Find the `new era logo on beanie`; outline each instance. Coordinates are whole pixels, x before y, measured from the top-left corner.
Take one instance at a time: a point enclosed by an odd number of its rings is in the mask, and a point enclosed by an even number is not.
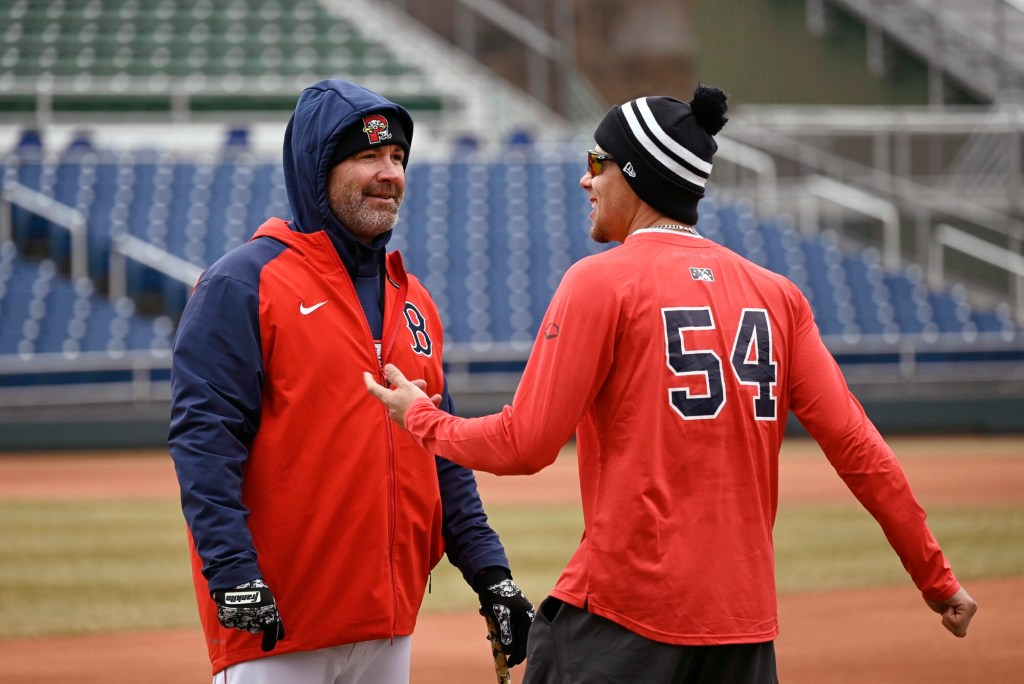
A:
[[[714,137],[727,123],[727,95],[719,89],[711,86],[698,85],[689,104],[665,96],[643,97],[612,108],[597,127],[594,140],[615,159],[632,189],[643,201],[665,215],[690,225],[697,223],[697,204],[704,195],[717,145]]]

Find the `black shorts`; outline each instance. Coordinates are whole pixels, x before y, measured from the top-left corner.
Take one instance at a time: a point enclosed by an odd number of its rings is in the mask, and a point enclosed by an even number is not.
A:
[[[529,634],[524,684],[778,684],[774,642],[712,646],[685,646],[660,643],[641,636],[609,620],[572,606],[549,596],[541,605]]]

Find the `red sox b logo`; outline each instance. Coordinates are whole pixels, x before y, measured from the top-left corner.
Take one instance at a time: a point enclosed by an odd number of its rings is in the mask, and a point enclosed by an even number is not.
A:
[[[376,114],[363,117],[363,130],[368,136],[370,144],[376,144],[391,139],[392,136],[389,131],[389,125],[387,119],[383,116],[379,114]]]
[[[432,341],[426,329],[426,320],[413,303],[407,302],[404,308],[404,314],[407,322],[407,326],[411,334],[413,340],[411,346],[414,352],[421,355],[429,357],[432,355]]]

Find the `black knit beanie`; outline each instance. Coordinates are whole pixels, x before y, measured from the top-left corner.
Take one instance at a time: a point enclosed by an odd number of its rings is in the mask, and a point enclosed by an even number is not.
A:
[[[689,104],[666,96],[643,97],[611,108],[597,128],[594,136],[597,144],[612,156],[632,189],[642,200],[661,213],[689,225],[697,224],[697,204],[705,193],[705,185],[712,169],[712,159],[718,147],[714,137],[727,123],[727,95],[719,89],[711,86],[698,85]]]
[[[407,166],[413,125],[412,119],[406,110],[396,105],[377,109],[369,113],[365,113],[341,132],[338,136],[336,145],[331,156],[331,167],[358,152],[374,147],[392,144],[400,146],[405,152],[403,166]]]

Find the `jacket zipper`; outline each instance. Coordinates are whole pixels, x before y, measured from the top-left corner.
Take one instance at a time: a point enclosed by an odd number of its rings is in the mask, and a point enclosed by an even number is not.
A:
[[[397,573],[395,567],[394,552],[397,524],[397,478],[394,440],[390,416],[385,406],[381,403],[380,408],[383,415],[385,430],[386,453],[389,482],[389,499],[388,503],[389,521],[388,557],[392,588],[392,640],[397,627],[398,599]],[[374,355],[378,360],[378,377],[381,383],[386,385],[383,368],[384,360],[388,357],[396,336],[394,326],[389,326],[387,320],[382,320],[381,352],[378,357],[370,325],[352,278],[329,237],[328,239],[332,251],[336,257],[344,275],[343,279],[347,284],[363,316],[364,326]],[[387,278],[387,261],[386,256],[381,266],[384,270],[383,277]],[[386,293],[382,293],[382,309],[386,311]],[[384,342],[390,328],[392,332],[386,348]]]
[[[388,453],[389,474],[391,478],[391,494],[389,504],[391,514],[390,551],[393,591],[393,619],[392,634],[397,629],[397,583],[394,565],[394,547],[397,523],[397,470],[392,421],[386,407],[380,404],[384,415],[386,438]],[[390,279],[387,269],[387,258],[386,255],[381,264],[385,286],[382,290],[382,321],[381,354],[379,360],[379,375],[382,384],[387,384],[384,374],[383,367],[389,357],[397,337],[397,319],[404,307],[406,288],[399,287],[391,313],[391,320],[386,320],[383,314],[387,311],[387,283]]]

